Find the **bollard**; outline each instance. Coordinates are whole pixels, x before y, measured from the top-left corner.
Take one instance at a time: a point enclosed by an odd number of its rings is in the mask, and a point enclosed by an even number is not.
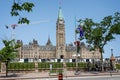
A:
[[[59,73],[58,78],[58,80],[63,80],[63,74],[61,73]]]

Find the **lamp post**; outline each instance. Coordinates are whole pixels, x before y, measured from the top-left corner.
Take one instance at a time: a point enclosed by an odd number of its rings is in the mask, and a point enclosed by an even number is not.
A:
[[[19,25],[15,24],[12,24],[11,27],[12,28],[11,39],[14,39],[15,37],[15,28]]]
[[[75,74],[78,74],[78,54],[80,50],[80,41],[78,41],[74,42],[74,43],[76,47],[76,69]]]
[[[18,25],[17,24],[13,24],[9,26],[7,25],[5,25],[6,29],[9,29],[11,27],[12,28],[11,31],[12,29],[11,34],[11,39],[14,39],[15,37],[15,30]]]
[[[113,49],[111,49],[111,53],[110,62],[111,70],[114,70],[116,67],[115,62],[115,58],[113,54]]]

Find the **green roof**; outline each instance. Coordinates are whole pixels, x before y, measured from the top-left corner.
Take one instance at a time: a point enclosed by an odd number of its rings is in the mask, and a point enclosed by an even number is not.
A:
[[[61,6],[60,8],[59,6],[58,18],[59,19],[63,19],[62,10]]]

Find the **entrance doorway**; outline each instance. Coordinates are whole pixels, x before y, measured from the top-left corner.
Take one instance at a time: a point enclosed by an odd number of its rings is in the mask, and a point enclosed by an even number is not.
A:
[[[60,58],[63,59],[64,57],[64,55],[60,55]]]

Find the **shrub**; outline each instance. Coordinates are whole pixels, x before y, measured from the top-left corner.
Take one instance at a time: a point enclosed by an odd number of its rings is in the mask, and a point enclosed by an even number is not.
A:
[[[116,68],[120,70],[120,64],[116,64]]]

